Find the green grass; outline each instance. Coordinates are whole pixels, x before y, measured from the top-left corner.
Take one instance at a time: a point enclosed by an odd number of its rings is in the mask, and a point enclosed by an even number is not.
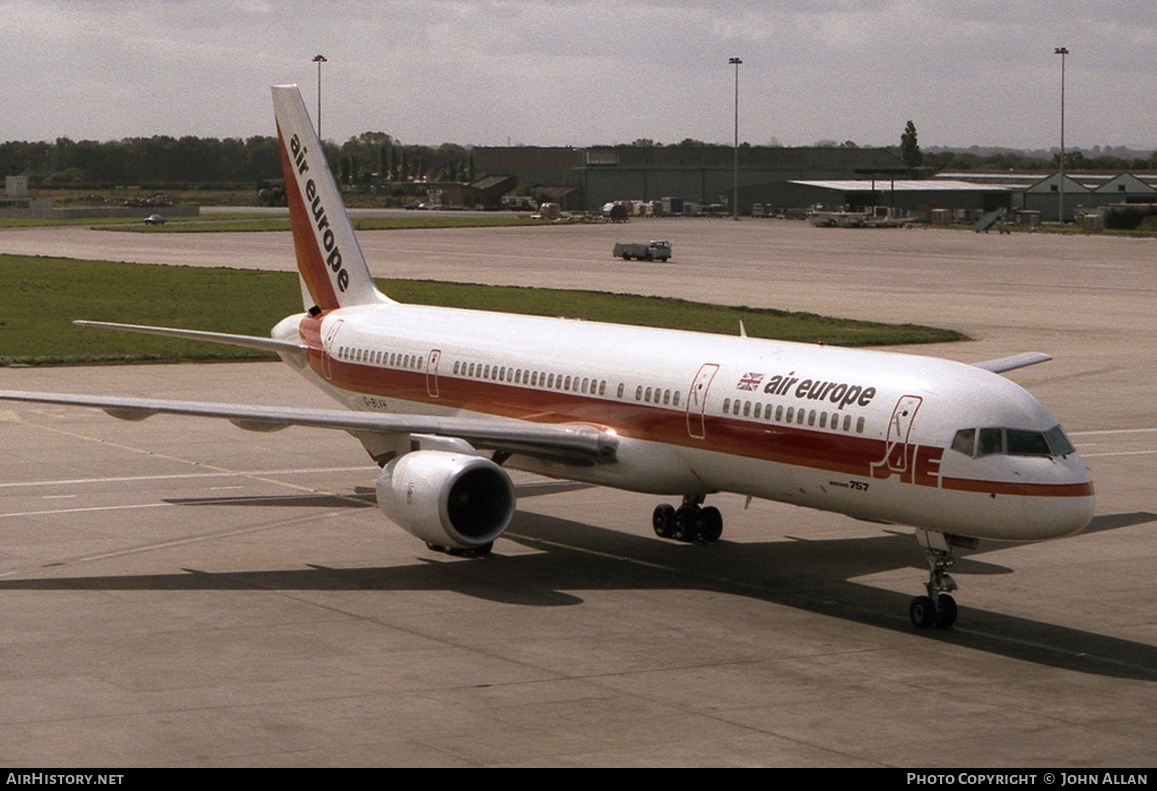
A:
[[[7,296],[6,309],[0,319],[0,364],[49,364],[114,361],[249,359],[267,356],[254,350],[75,327],[71,323],[74,318],[182,327],[266,336],[278,319],[301,308],[296,276],[290,273],[186,267],[174,267],[6,255],[0,257],[0,287]]]
[[[65,226],[94,226],[98,221],[101,226],[117,224],[141,224],[144,216],[133,218],[102,218],[98,220],[91,217],[85,218],[50,219],[32,219],[0,218],[0,228],[54,227]]]
[[[270,358],[268,354],[253,350],[150,336],[75,327],[71,322],[80,319],[157,325],[265,336],[280,318],[302,310],[298,280],[295,273],[133,264],[0,254],[0,287],[7,296],[6,309],[0,320],[0,365],[187,360],[232,360]],[[582,291],[485,286],[427,281],[384,280],[379,285],[398,301],[519,313],[578,318],[737,335],[741,320],[750,336],[842,345],[876,345],[939,342],[964,339],[959,332],[912,325],[891,325],[835,319],[812,314],[708,305],[673,299]]]
[[[203,214],[197,217],[169,217],[164,225],[144,225],[143,217],[97,219],[91,218],[48,220],[0,219],[0,228],[51,226],[87,226],[100,230],[141,233],[180,233],[290,231],[290,222],[287,214],[283,216],[254,213],[250,214]],[[452,216],[430,214],[417,212],[402,216],[353,218],[354,230],[382,230],[498,227],[555,224],[509,213],[480,213],[470,212]],[[161,208],[157,213],[165,214]]]
[[[542,222],[510,214],[488,214],[466,213],[459,216],[445,216],[416,213],[411,215],[387,217],[353,218],[352,223],[356,231],[371,230],[428,229],[498,227],[543,224]],[[148,226],[141,224],[111,226],[108,230],[148,233],[232,232],[291,231],[290,221],[287,215],[283,217],[263,215],[204,215],[199,218],[175,218],[160,226]]]
[[[562,316],[597,321],[689,330],[738,336],[741,321],[750,337],[852,346],[928,343],[962,340],[967,336],[955,331],[909,324],[897,325],[836,318],[810,313],[758,308],[713,305],[666,297],[649,297],[603,292],[479,285],[411,280],[383,281],[384,289],[394,298],[404,302],[535,315]]]

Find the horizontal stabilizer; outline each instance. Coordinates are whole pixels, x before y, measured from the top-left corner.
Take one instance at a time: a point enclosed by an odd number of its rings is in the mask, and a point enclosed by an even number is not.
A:
[[[973,366],[997,373],[1001,373],[1049,361],[1053,359],[1050,355],[1038,352],[1026,352],[1018,354],[972,364]]]
[[[309,347],[302,344],[272,338],[174,328],[92,321],[77,320],[72,323],[77,326],[109,329],[179,338],[189,340],[211,342],[276,352],[303,354],[309,352]]]

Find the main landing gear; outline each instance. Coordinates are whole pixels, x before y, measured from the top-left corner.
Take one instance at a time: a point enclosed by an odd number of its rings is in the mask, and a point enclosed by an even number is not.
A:
[[[916,535],[925,549],[930,571],[929,581],[925,585],[927,594],[913,599],[910,605],[909,612],[912,623],[919,628],[949,628],[956,622],[958,611],[956,601],[950,594],[958,589],[958,585],[947,571],[954,563],[954,550],[956,546],[968,546],[968,540],[920,529]]]
[[[681,506],[677,509],[669,504],[663,504],[656,507],[653,513],[653,529],[657,536],[689,543],[696,542],[711,543],[719,540],[723,529],[721,512],[713,506],[702,507],[703,495],[685,495]]]

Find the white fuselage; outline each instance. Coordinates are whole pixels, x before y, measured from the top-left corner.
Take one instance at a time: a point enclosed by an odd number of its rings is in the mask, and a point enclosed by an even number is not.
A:
[[[620,442],[614,463],[582,465],[514,454],[508,464],[549,475],[650,493],[697,494],[726,491],[969,537],[1025,541],[1068,535],[1083,528],[1092,516],[1092,487],[1087,471],[1075,452],[1022,455],[1006,452],[974,453],[952,448],[960,430],[1002,429],[1042,436],[1057,423],[1033,396],[1003,377],[968,365],[928,357],[579,321],[389,303],[340,308],[315,317],[293,316],[279,324],[274,336],[303,341],[311,347],[306,375],[351,409],[456,416],[488,416],[557,424],[589,424],[614,431]]]

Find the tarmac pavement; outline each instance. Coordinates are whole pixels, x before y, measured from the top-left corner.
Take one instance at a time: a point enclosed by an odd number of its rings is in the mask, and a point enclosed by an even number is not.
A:
[[[656,539],[649,528],[653,497],[519,476],[519,515],[486,561],[432,554],[373,506],[374,468],[356,441],[339,432],[303,429],[256,435],[222,423],[163,416],[128,424],[87,409],[6,404],[0,415],[0,762],[7,766],[483,766],[532,765],[1150,767],[1157,761],[1157,585],[1147,563],[1155,559],[1157,427],[1153,365],[1157,350],[1157,241],[1093,236],[1003,235],[916,229],[821,229],[780,221],[656,220],[612,226],[362,233],[362,245],[376,274],[636,292],[955,327],[974,341],[908,350],[976,361],[1034,349],[1055,355],[1054,362],[1010,373],[1060,418],[1095,475],[1098,501],[1094,524],[1079,537],[1030,546],[983,545],[956,564],[961,619],[952,631],[917,632],[908,622],[907,603],[926,579],[923,554],[910,533],[783,505],[716,495],[727,527],[716,546],[681,545]],[[326,406],[327,399],[277,363],[2,369],[0,387]],[[0,251],[166,263],[293,267],[288,234],[124,234],[73,229],[0,230]],[[613,242],[670,238],[676,258],[666,265],[611,259]]]

